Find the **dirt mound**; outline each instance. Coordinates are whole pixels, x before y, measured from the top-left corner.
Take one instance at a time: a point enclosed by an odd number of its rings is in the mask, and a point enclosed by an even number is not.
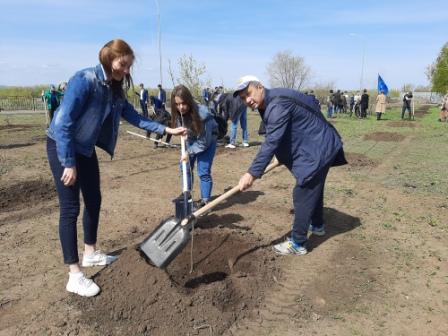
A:
[[[36,128],[40,128],[40,126],[36,126],[24,124],[8,124],[6,125],[0,125],[0,130],[15,131],[21,131],[25,129]]]
[[[387,126],[392,127],[404,127],[415,128],[416,126],[416,124],[415,123],[411,123],[408,121],[391,121],[387,123]]]
[[[55,187],[52,180],[29,180],[6,187],[0,187],[0,209],[3,211],[8,211],[17,210],[29,207],[54,199],[56,195]]]
[[[423,116],[423,115],[428,113],[430,108],[431,108],[431,105],[421,105],[421,106],[416,109],[415,108],[414,114],[415,116],[419,116],[419,117]]]
[[[32,143],[30,142],[28,143],[22,143],[12,144],[4,145],[0,145],[0,149],[10,149],[26,147],[34,145],[36,143]]]
[[[96,276],[95,281],[102,287],[102,293],[98,296],[87,300],[73,296],[69,298],[84,312],[81,318],[97,332],[102,335],[219,335],[229,328],[232,323],[247,316],[251,313],[257,314],[257,308],[263,299],[265,290],[274,284],[273,275],[277,274],[276,258],[262,245],[261,240],[249,233],[243,234],[228,230],[204,230],[196,229],[194,236],[193,250],[194,270],[190,275],[191,241],[179,256],[164,270],[151,266],[135,247],[125,250],[117,262],[107,267]]]
[[[365,140],[381,141],[390,142],[398,142],[403,141],[405,137],[402,135],[397,133],[387,132],[376,132],[368,134],[367,134],[362,138]]]
[[[367,157],[366,155],[357,153],[347,152],[349,153],[345,153],[346,158],[348,162],[350,168],[373,167],[376,167],[379,163]]]

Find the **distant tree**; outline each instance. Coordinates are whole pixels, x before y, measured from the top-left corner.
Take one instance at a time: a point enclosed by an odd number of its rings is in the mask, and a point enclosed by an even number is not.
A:
[[[414,86],[415,88],[414,84],[408,83],[407,83],[403,85],[403,92],[414,91]]]
[[[329,94],[330,90],[335,88],[335,82],[333,81],[328,81],[330,82],[322,83],[317,83],[310,88],[311,89],[313,90],[316,97],[320,102],[321,104],[325,104],[326,103],[326,99]]]
[[[176,86],[176,82],[173,69],[172,68],[171,61],[172,60],[168,59],[168,70],[172,83],[173,87]]]
[[[17,86],[6,86],[0,87],[0,97],[40,97],[42,92],[42,90],[48,89],[48,85],[38,85],[30,87],[26,86],[21,87]]]
[[[435,64],[433,63],[429,65],[425,68],[425,75],[429,83],[432,83],[432,77],[434,72]]]
[[[388,97],[389,96],[391,98],[396,98],[400,97],[401,93],[401,91],[402,90],[398,89],[391,88],[389,91]]]
[[[431,86],[429,85],[417,85],[414,90],[414,91],[419,92],[430,92],[431,90]]]
[[[433,66],[433,70],[431,78],[432,91],[439,93],[444,94],[448,91],[448,43],[445,43],[440,52]]]
[[[204,64],[200,64],[194,59],[192,55],[184,55],[178,60],[179,70],[179,76],[178,83],[181,83],[189,88],[192,94],[196,99],[201,100],[201,93],[202,89],[205,85],[205,81],[201,78],[206,72],[206,67]]]
[[[267,68],[267,72],[269,76],[269,82],[272,87],[284,87],[299,90],[305,86],[311,77],[311,69],[305,63],[304,59],[300,56],[294,56],[291,51],[280,51],[275,55],[271,63],[268,64]]]

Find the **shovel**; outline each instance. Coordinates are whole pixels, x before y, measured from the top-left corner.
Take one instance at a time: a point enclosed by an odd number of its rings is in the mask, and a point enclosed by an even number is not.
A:
[[[150,260],[156,267],[165,268],[183,249],[190,239],[190,231],[197,218],[213,208],[220,203],[239,192],[239,186],[237,185],[220,196],[199,209],[188,217],[181,220],[173,217],[168,219],[160,224],[140,245],[140,249]],[[265,169],[264,174],[279,166],[279,162],[276,159]]]

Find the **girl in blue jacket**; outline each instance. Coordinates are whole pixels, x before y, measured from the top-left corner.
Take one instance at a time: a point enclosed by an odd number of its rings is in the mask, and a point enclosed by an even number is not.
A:
[[[106,265],[116,260],[117,257],[104,254],[96,248],[99,217],[101,203],[100,178],[98,161],[94,146],[100,147],[112,156],[116,145],[121,116],[134,126],[153,132],[180,135],[187,131],[183,128],[169,128],[140,116],[126,98],[126,94],[132,83],[130,71],[134,61],[134,52],[124,40],[116,39],[107,43],[99,52],[99,65],[79,71],[70,79],[62,103],[56,111],[47,133],[47,152],[49,163],[54,179],[59,200],[60,209],[59,232],[65,264],[69,265],[69,280],[66,286],[67,291],[84,296],[93,296],[99,293],[100,289],[91,279],[86,278],[80,268],[77,245],[77,220],[80,210],[79,192],[82,192],[85,206],[83,216],[84,242],[83,267]]]
[[[181,159],[189,161],[191,173],[197,160],[197,171],[200,181],[201,200],[200,205],[201,206],[207,203],[211,196],[213,182],[211,174],[211,170],[216,149],[218,130],[218,126],[213,116],[208,108],[195,102],[193,97],[188,88],[183,85],[178,85],[173,90],[171,95],[172,115],[172,127],[181,125],[188,129],[187,148],[187,156]],[[191,188],[191,177],[188,182],[190,190]]]

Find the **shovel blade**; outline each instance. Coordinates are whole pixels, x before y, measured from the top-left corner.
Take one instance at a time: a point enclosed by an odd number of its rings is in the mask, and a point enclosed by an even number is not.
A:
[[[140,250],[145,254],[156,267],[165,268],[183,249],[190,239],[190,230],[189,225],[181,226],[179,221],[175,218],[171,218],[161,223],[140,245]]]

